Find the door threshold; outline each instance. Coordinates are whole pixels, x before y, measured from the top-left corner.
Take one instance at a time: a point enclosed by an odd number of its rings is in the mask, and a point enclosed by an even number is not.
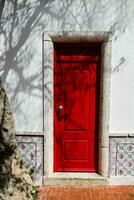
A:
[[[104,177],[94,173],[90,174],[90,173],[81,174],[83,173],[77,173],[77,177],[76,178],[76,173],[72,173],[66,173],[66,176],[58,177],[60,176],[56,177],[56,176],[49,178],[51,177],[43,177],[43,186],[57,186],[74,187],[78,187],[83,186],[81,187],[85,186],[83,187],[90,186],[94,186],[109,185],[109,181],[108,177]],[[70,174],[71,174],[71,178],[70,175]],[[57,172],[56,174],[58,174]]]
[[[49,178],[54,178],[69,179],[67,178],[71,179],[73,178],[76,179],[105,179],[105,177],[100,175],[97,173],[88,173],[82,172],[84,173],[74,172],[54,172],[52,173],[47,175],[46,177]]]

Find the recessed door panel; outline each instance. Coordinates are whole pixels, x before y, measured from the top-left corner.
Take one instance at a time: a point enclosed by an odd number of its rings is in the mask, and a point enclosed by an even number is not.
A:
[[[65,76],[64,79],[65,77],[64,83],[65,81],[65,93],[64,106],[65,106],[64,110],[64,114],[66,117],[64,125],[64,130],[67,131],[72,131],[70,130],[78,131],[78,130],[82,131],[82,130],[86,131],[88,128],[89,123],[88,122],[88,118],[89,118],[87,110],[89,110],[89,70],[81,70],[78,68],[73,69],[69,69],[69,65],[67,69],[67,70],[64,71]]]
[[[88,144],[89,146],[88,142],[89,144],[88,140],[64,140],[64,160],[70,160],[68,161],[73,160],[71,161],[76,160],[88,160],[89,155],[89,151],[88,148],[89,150]]]

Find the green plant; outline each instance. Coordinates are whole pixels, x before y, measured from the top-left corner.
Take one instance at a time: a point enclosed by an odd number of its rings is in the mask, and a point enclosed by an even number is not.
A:
[[[39,186],[37,186],[33,185],[32,188],[32,192],[31,192],[33,199],[33,200],[37,200],[38,196],[38,190]]]

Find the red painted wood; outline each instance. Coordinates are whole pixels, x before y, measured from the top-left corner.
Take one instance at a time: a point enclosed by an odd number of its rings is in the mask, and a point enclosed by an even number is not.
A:
[[[91,45],[77,44],[55,44],[55,48],[54,77],[54,171],[59,171],[63,172],[67,171],[74,172],[93,172],[97,171],[98,147],[97,143],[98,135],[98,119],[97,121],[98,111],[97,101],[99,94],[99,90],[98,85],[99,81],[100,55],[100,45],[96,44]],[[60,111],[59,106],[62,107]]]

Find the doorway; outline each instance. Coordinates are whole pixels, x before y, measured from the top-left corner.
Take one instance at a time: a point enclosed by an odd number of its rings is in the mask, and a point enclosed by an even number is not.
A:
[[[101,43],[96,43],[54,43],[54,172],[84,172],[97,173],[98,169],[98,163],[99,129],[99,116],[100,82],[101,51]]]

